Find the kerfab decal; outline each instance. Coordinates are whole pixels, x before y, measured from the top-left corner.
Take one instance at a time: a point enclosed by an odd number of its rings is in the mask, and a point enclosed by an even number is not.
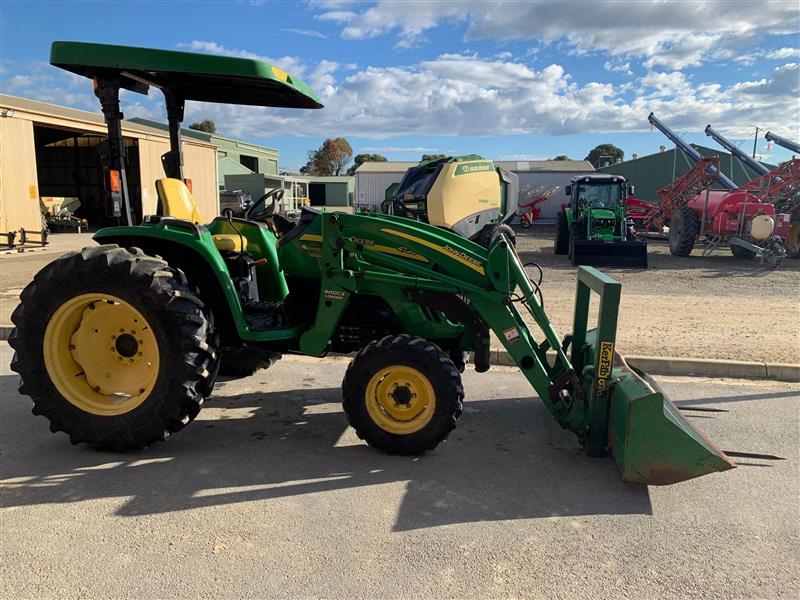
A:
[[[485,161],[476,163],[458,164],[454,172],[454,176],[491,171],[494,167],[492,161]]]
[[[602,391],[606,389],[607,381],[612,372],[613,356],[614,345],[613,342],[601,342],[600,346],[599,367],[598,371],[597,390]]]
[[[511,327],[503,330],[504,336],[508,342],[513,344],[519,340],[521,336],[517,328],[515,327]]]

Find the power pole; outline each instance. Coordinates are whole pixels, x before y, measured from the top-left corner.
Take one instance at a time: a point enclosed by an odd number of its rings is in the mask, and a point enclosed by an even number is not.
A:
[[[755,159],[756,157],[756,148],[759,130],[759,126],[756,126],[755,129],[754,142],[753,147],[752,158]]]

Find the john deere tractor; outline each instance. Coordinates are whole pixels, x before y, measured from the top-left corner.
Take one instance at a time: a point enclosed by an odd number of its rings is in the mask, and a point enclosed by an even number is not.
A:
[[[554,242],[555,254],[568,254],[573,265],[637,267],[647,268],[647,247],[645,239],[637,239],[632,224],[627,217],[626,204],[628,193],[633,191],[623,176],[595,173],[572,178],[565,190],[571,201],[558,212]]]
[[[411,218],[453,231],[485,247],[489,246],[492,240],[502,233],[514,244],[517,238],[508,223],[516,215],[519,187],[517,175],[476,154],[424,161],[409,169],[382,206],[383,213]]]
[[[486,248],[442,227],[398,216],[320,212],[306,207],[295,224],[274,213],[280,190],[257,199],[244,216],[204,219],[182,177],[180,126],[184,101],[228,102],[305,109],[321,109],[320,100],[303,82],[273,66],[256,60],[94,44],[55,42],[50,63],[93,79],[108,126],[112,165],[122,205],[127,206],[124,147],[120,131],[119,89],[145,93],[153,86],[165,94],[172,144],[163,161],[167,176],[156,182],[161,214],[147,216],[142,223],[110,227],[94,234],[97,245],[63,256],[42,269],[22,293],[9,342],[15,350],[12,367],[21,377],[20,391],[33,399],[33,412],[48,419],[52,432],[65,431],[72,442],[119,450],[143,448],[183,429],[195,418],[212,390],[221,364],[245,374],[290,353],[322,358],[329,352],[357,352],[343,377],[343,409],[355,432],[371,446],[391,453],[420,454],[442,443],[461,417],[465,391],[461,379],[464,352],[471,352],[477,372],[490,369],[490,331],[496,335],[558,423],[575,434],[590,456],[613,454],[627,482],[667,484],[734,467],[729,458],[691,426],[650,378],[630,367],[614,349],[620,284],[592,268],[579,269],[574,333],[560,339],[544,313],[539,282],[531,280],[506,235],[500,234]],[[590,293],[603,297],[596,329],[587,329]],[[528,313],[543,336],[537,341],[521,313]]]

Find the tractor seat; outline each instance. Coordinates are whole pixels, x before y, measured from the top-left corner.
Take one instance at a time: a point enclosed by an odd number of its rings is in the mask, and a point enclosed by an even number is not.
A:
[[[190,191],[183,181],[175,178],[163,178],[156,181],[157,192],[161,204],[163,215],[191,222],[198,225],[203,224],[204,221]],[[238,252],[244,252],[247,248],[247,240],[236,234],[216,234],[211,237],[219,250]]]
[[[213,234],[212,237],[213,241],[218,250],[235,252],[240,253],[247,250],[247,239],[237,234]]]

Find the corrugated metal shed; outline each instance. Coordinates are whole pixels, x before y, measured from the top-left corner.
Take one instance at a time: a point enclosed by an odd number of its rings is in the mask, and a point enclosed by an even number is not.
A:
[[[3,216],[0,231],[12,231],[20,228],[38,230],[41,225],[38,206],[39,186],[34,138],[34,127],[41,126],[84,134],[106,135],[107,129],[102,115],[15,96],[0,95],[0,123],[4,143],[0,144],[0,162],[2,166],[1,201],[0,212]],[[169,149],[168,136],[164,131],[141,124],[123,121],[123,136],[135,140],[138,147],[142,210],[145,215],[155,213],[157,198],[155,180],[164,177],[160,156]],[[209,219],[218,213],[219,202],[217,180],[216,146],[198,139],[184,139],[185,176],[192,180],[194,197],[202,214]]]
[[[662,152],[641,157],[599,169],[600,172],[622,175],[630,182],[635,185],[635,196],[646,200],[657,201],[656,191],[689,171],[691,167],[690,161],[679,151],[673,148]],[[707,157],[720,156],[720,170],[738,185],[742,185],[757,176],[755,172],[737,158],[722,150],[691,144],[700,154]],[[723,189],[721,185],[714,185],[711,189]]]
[[[226,174],[245,174],[251,172],[256,172],[264,174],[278,174],[279,153],[277,149],[238,140],[215,133],[210,133],[181,127],[182,136],[211,144],[217,147],[220,173],[226,169],[222,161],[227,158],[244,165],[248,172],[236,173],[230,172]],[[135,117],[128,121],[168,132],[168,124],[156,121]]]
[[[495,164],[517,174],[519,178],[520,188],[519,202],[527,203],[526,193],[540,188],[547,189],[558,186],[559,190],[550,197],[547,202],[540,205],[542,222],[552,222],[555,218],[560,206],[568,200],[563,190],[573,176],[594,171],[594,167],[587,161],[495,161]],[[385,191],[389,186],[401,180],[407,169],[416,166],[417,162],[365,162],[356,171],[356,190],[355,203],[373,208],[379,206],[384,199]]]

